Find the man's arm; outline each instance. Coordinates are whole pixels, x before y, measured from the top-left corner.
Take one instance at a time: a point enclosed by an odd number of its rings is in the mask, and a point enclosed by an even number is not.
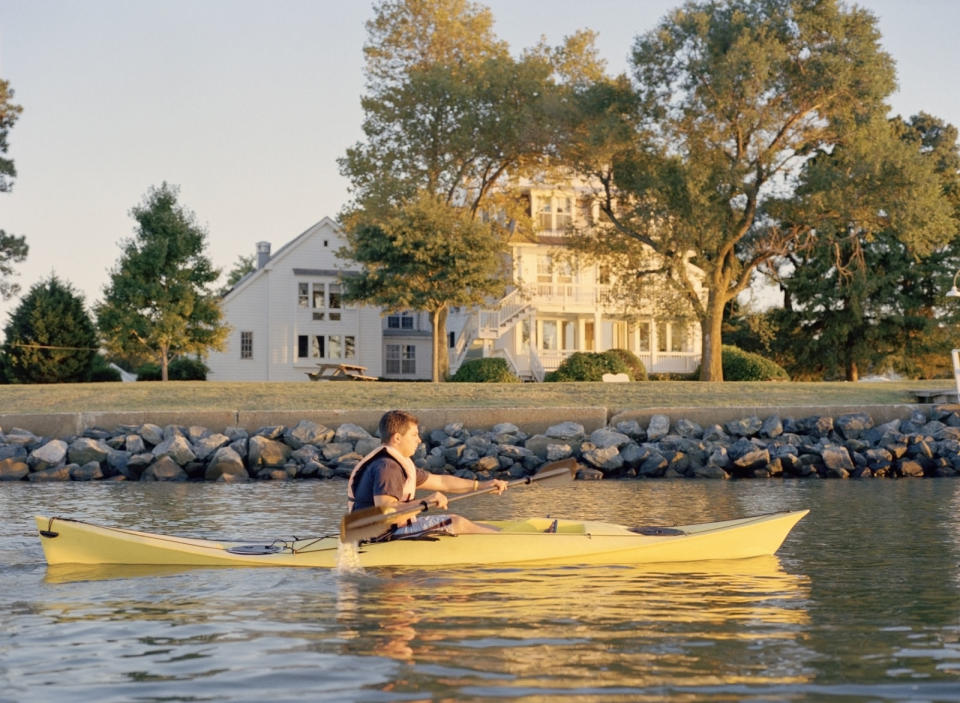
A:
[[[464,493],[476,490],[494,489],[495,493],[499,495],[507,488],[507,482],[499,479],[494,479],[483,481],[468,479],[446,474],[434,474],[428,472],[426,480],[419,484],[418,488],[429,490],[453,493]]]

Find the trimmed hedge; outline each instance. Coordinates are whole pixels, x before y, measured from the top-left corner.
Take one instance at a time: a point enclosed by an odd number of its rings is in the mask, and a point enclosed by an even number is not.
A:
[[[168,376],[170,381],[206,380],[206,375],[209,369],[202,361],[188,357],[180,357],[170,362],[168,366]],[[162,370],[159,364],[147,363],[137,369],[137,381],[160,381],[162,377]]]
[[[454,382],[493,383],[518,383],[522,381],[511,370],[506,360],[502,358],[492,357],[465,361],[450,380]]]
[[[722,345],[722,357],[723,377],[725,381],[789,381],[790,377],[786,371],[776,363],[757,354],[744,351],[737,347],[728,345]]]
[[[644,364],[636,355],[628,350],[622,349],[611,349],[603,352],[606,355],[618,357],[626,364],[629,369],[629,373],[633,381],[648,381],[648,376]]]
[[[548,382],[602,382],[602,376],[607,373],[615,374],[624,373],[633,378],[631,370],[621,357],[615,354],[591,352],[575,352],[561,363],[557,370],[547,374],[544,380]]]

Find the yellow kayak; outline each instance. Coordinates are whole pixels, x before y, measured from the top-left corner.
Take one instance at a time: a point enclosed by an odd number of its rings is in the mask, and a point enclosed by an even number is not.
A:
[[[364,543],[355,549],[343,549],[337,536],[254,542],[220,541],[153,534],[119,527],[100,526],[68,518],[36,516],[36,521],[47,564],[83,564],[336,567],[349,557],[348,566],[374,567],[378,566],[525,565],[635,564],[740,559],[775,554],[795,524],[808,513],[806,509],[707,523],[669,527],[633,527],[601,522],[533,518],[524,520],[484,522],[500,528],[500,532]]]

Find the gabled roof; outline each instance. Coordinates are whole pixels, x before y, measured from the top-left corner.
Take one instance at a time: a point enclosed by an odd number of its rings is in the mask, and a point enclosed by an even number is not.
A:
[[[338,234],[343,233],[338,223],[329,217],[324,217],[297,236],[283,245],[271,255],[268,261],[262,266],[248,273],[242,278],[221,298],[225,301],[248,286],[272,269],[283,259],[298,248],[302,242],[323,230],[332,230]]]

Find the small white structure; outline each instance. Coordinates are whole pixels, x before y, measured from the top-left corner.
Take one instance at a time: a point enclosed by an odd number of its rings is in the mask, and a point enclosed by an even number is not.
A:
[[[231,328],[224,352],[212,352],[207,361],[210,380],[303,381],[322,364],[347,363],[366,367],[368,376],[383,376],[382,322],[379,309],[363,306],[347,306],[342,301],[342,277],[350,274],[352,264],[340,260],[335,253],[344,243],[341,231],[333,220],[324,218],[271,255],[271,245],[265,241],[257,243],[257,268],[242,279],[224,296],[221,303],[225,321]]]

